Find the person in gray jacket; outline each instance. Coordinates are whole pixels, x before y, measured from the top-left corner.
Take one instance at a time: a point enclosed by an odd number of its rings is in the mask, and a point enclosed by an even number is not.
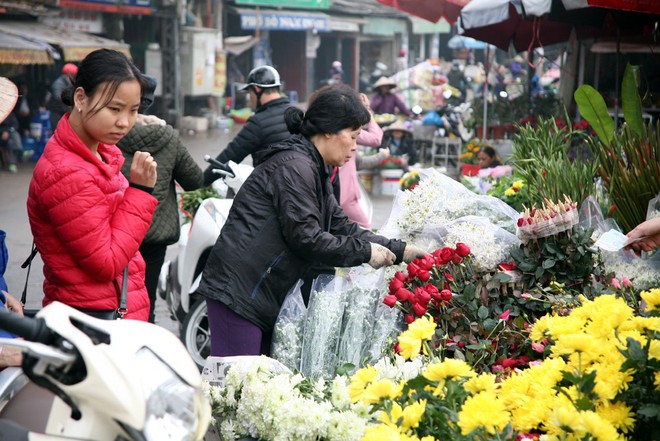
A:
[[[151,105],[157,81],[152,77],[146,76],[150,88],[143,94],[138,121],[128,134],[117,144],[126,159],[121,171],[125,176],[129,177],[132,158],[136,151],[145,151],[150,153],[158,165],[157,181],[152,194],[158,201],[150,228],[139,249],[146,264],[145,284],[150,298],[150,308],[149,321],[153,323],[155,319],[154,312],[158,279],[165,257],[167,246],[179,240],[180,226],[175,182],[179,183],[184,190],[189,191],[200,188],[203,183],[203,171],[197,164],[181,141],[176,131],[162,120],[154,116],[141,114]]]

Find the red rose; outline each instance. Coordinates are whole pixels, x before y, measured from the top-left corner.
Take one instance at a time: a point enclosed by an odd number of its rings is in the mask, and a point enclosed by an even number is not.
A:
[[[395,353],[400,354],[401,351],[399,343],[397,343],[399,342],[395,343],[394,348]]]
[[[446,301],[448,301],[452,299],[453,295],[451,291],[447,289],[444,289],[440,292],[440,296],[441,300]]]
[[[395,278],[403,282],[406,280],[407,276],[405,273],[398,271],[395,274]]]
[[[430,272],[427,270],[420,269],[417,275],[418,278],[423,282],[427,282],[430,278]]]
[[[434,293],[436,294],[440,293],[439,292],[438,288],[434,285],[430,283],[424,287],[427,293],[428,292],[432,297]]]
[[[394,278],[390,281],[389,286],[389,292],[392,293],[396,292],[399,289],[404,287],[404,283],[400,280],[396,278]]]
[[[397,302],[397,297],[393,295],[387,295],[382,302],[391,308],[395,306]]]
[[[417,287],[419,288],[415,288],[415,298],[417,302],[422,304],[426,306],[431,299],[431,295],[425,291],[423,287]]]
[[[414,322],[415,318],[414,316],[410,314],[406,314],[404,317],[405,321],[409,324],[413,322]]]
[[[460,264],[462,260],[462,259],[459,255],[455,254],[454,253],[453,259],[452,259],[455,264]]]
[[[446,280],[450,282],[454,281],[454,277],[449,273],[444,273],[444,276]]]
[[[418,259],[418,264],[421,269],[427,271],[431,270],[435,263],[435,260],[432,256],[428,255],[424,255],[422,258]]]
[[[460,242],[456,244],[456,254],[457,254],[461,257],[465,257],[469,255],[470,253],[470,249],[468,245]]]
[[[402,302],[403,302],[407,301],[411,299],[413,295],[412,292],[404,288],[400,288],[394,294],[396,298]]]
[[[523,217],[519,217],[517,221],[517,225],[518,227],[522,227],[524,222],[524,221]]]
[[[407,269],[409,276],[410,276],[414,277],[417,276],[419,269],[420,269],[418,265],[413,262],[412,262],[408,264]]]
[[[499,266],[503,271],[511,271],[516,269],[515,263],[513,261],[510,263],[500,263]]]
[[[454,255],[454,250],[448,247],[446,247],[440,250],[440,263],[443,265],[448,263],[453,259]]]
[[[501,363],[504,368],[515,368],[520,364],[518,360],[513,358],[507,358],[501,361],[503,362]]]
[[[509,318],[510,314],[510,310],[508,308],[507,310],[503,312],[500,316],[500,319],[507,321]]]
[[[427,311],[427,307],[424,305],[420,303],[415,303],[413,306],[413,310],[417,316],[423,316],[426,312]]]

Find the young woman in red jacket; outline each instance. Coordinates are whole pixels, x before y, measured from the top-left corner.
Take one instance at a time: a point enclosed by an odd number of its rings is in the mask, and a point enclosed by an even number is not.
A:
[[[133,158],[129,181],[120,173],[124,159],[121,152],[115,145],[135,124],[145,81],[140,72],[123,53],[102,48],[91,53],[81,62],[72,87],[63,93],[63,101],[73,109],[63,117],[35,167],[28,195],[28,214],[34,241],[44,263],[44,305],[59,301],[98,317],[109,319],[118,307],[124,269],[128,267],[127,318],[148,320],[149,300],[144,284],[145,265],[138,249],[151,223],[157,200],[150,194],[156,182],[156,163],[148,153],[138,152]]]

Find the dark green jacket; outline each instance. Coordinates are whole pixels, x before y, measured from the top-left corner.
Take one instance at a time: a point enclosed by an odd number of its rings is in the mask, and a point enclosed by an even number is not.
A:
[[[152,194],[158,201],[151,225],[143,243],[154,244],[172,244],[178,240],[180,232],[180,224],[175,182],[179,183],[184,190],[191,191],[201,187],[203,182],[203,172],[182,143],[176,131],[170,126],[136,124],[133,128],[117,145],[122,152],[125,159],[122,172],[130,182],[130,168],[134,153],[138,151],[150,152],[157,164],[157,182]]]

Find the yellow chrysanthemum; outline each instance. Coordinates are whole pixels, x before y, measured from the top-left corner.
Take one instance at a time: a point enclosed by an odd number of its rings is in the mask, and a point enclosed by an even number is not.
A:
[[[547,333],[549,332],[549,328],[553,319],[550,315],[546,315],[539,318],[534,324],[531,330],[530,334],[530,338],[535,342],[539,342],[545,338]]]
[[[362,441],[406,441],[411,439],[405,435],[400,433],[398,429],[395,427],[384,425],[379,425],[377,426],[368,426],[365,430],[365,432],[362,438]]]
[[[486,373],[487,374],[481,374],[474,377],[465,382],[464,386],[465,390],[474,394],[481,393],[479,392],[494,390],[495,388],[495,382],[496,378],[495,375]]]
[[[585,353],[589,353],[593,351],[597,351],[598,347],[594,339],[591,335],[577,333],[573,334],[562,334],[558,336],[557,340],[552,348],[552,354],[561,355],[571,354],[575,352]]]
[[[556,317],[551,323],[549,327],[549,333],[554,339],[558,339],[560,336],[568,334],[577,334],[581,333],[586,322],[585,320],[571,314],[571,315],[564,317]]]
[[[629,382],[633,380],[633,372],[631,369],[621,372],[621,363],[613,364],[605,362],[594,366],[596,373],[594,392],[603,400],[612,400],[619,393],[627,389]]]
[[[641,298],[643,299],[646,304],[646,311],[651,312],[649,311],[660,310],[660,288],[653,288],[648,291],[644,291],[640,293]]]
[[[518,189],[520,189],[524,187],[524,184],[522,180],[517,180],[513,182],[512,187]]]
[[[516,192],[513,188],[509,188],[504,192],[505,196],[512,196],[516,194]]]
[[[349,391],[350,397],[353,402],[359,401],[362,397],[368,384],[369,384],[378,378],[378,372],[374,366],[370,365],[358,370],[350,379]]]
[[[403,418],[403,410],[401,406],[397,402],[393,402],[390,412],[388,413],[384,411],[378,414],[378,420],[384,424],[393,427],[398,427]]]
[[[613,425],[604,418],[592,411],[579,412],[579,416],[578,418],[580,425],[578,432],[584,435],[590,434],[595,440],[602,441],[607,441],[619,439],[618,433]]]
[[[393,399],[399,397],[403,388],[403,384],[399,384],[399,385],[388,379],[380,379],[369,384],[366,388],[362,397],[362,401],[369,404],[378,403],[382,398]]]
[[[433,319],[429,316],[425,316],[420,318],[419,318],[410,324],[408,329],[406,332],[412,336],[419,339],[428,340],[432,338],[435,332],[437,325]]]
[[[422,340],[415,338],[404,332],[398,338],[399,347],[400,351],[400,355],[405,359],[411,359],[415,357],[419,354],[421,350]]]
[[[427,400],[424,399],[413,403],[409,405],[403,409],[403,416],[402,427],[405,429],[409,429],[418,427],[420,421],[424,413],[426,408]]]
[[[596,411],[600,416],[610,422],[615,428],[620,429],[623,433],[627,433],[633,429],[635,424],[635,420],[633,416],[632,408],[628,407],[624,402],[617,402],[613,403],[611,402],[607,401],[599,405]]]
[[[509,424],[510,416],[502,402],[498,399],[496,393],[492,392],[483,392],[474,396],[468,397],[464,403],[461,410],[458,415],[459,420],[458,425],[461,429],[462,435],[467,435],[478,429],[482,428],[491,434],[499,433]]]
[[[430,364],[427,369],[423,374],[424,377],[431,381],[442,381],[457,377],[473,377],[477,375],[472,369],[470,365],[464,361],[456,359],[445,359],[443,362]]]
[[[559,434],[567,432],[576,431],[579,427],[579,421],[577,421],[575,408],[571,403],[567,406],[559,406],[554,408],[548,419],[546,426],[549,434]]]

